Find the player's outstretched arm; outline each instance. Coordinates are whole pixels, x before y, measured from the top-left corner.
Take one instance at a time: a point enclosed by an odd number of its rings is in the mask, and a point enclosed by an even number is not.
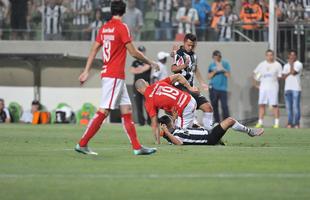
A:
[[[80,83],[83,84],[88,78],[91,67],[94,60],[99,50],[100,50],[101,44],[97,42],[94,42],[93,46],[92,47],[89,55],[87,61],[86,65],[82,73],[80,74],[79,79]]]
[[[160,134],[158,124],[157,116],[156,115],[152,117],[151,118],[151,125],[153,134],[156,144],[160,144]]]
[[[176,145],[181,145],[184,143],[178,139],[172,134],[171,134],[166,125],[162,124],[161,127],[161,128],[166,136],[167,136],[172,143]]]
[[[203,90],[204,89],[206,91],[208,91],[208,85],[207,85],[205,80],[203,79],[199,69],[197,66],[195,73],[197,79],[199,83]]]
[[[130,42],[126,44],[126,47],[130,55],[135,58],[143,62],[148,64],[152,67],[157,71],[159,70],[159,68],[158,64],[154,61],[150,60],[149,58],[144,55],[138,50],[136,48],[133,44],[133,43]]]
[[[199,91],[196,87],[192,87],[186,79],[180,74],[177,74],[169,76],[170,80],[171,80],[172,84],[176,82],[178,82],[184,86],[190,91],[195,92],[199,92]]]

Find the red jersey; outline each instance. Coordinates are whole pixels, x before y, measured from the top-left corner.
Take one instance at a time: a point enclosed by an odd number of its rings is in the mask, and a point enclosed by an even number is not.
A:
[[[162,109],[166,111],[171,112],[175,109],[177,111],[179,116],[182,116],[183,111],[189,102],[191,98],[191,96],[187,93],[180,90],[172,86],[170,78],[169,77],[153,84],[146,88],[144,95],[145,99],[145,107],[150,117],[157,115],[158,109]]]
[[[122,21],[117,19],[113,18],[101,27],[95,40],[102,45],[102,53],[103,65],[101,73],[101,77],[109,77],[114,78],[125,79],[125,66],[127,49],[126,49],[125,45],[131,41],[130,33],[128,28],[126,24],[122,23]]]

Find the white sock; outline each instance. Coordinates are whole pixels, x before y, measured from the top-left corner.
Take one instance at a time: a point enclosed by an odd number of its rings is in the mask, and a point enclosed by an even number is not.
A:
[[[279,119],[277,118],[275,118],[274,123],[275,125],[279,125]]]
[[[248,133],[252,130],[251,129],[241,124],[237,121],[236,121],[234,125],[232,127],[233,130],[240,132]]]
[[[258,124],[263,125],[263,119],[259,119],[258,122]]]
[[[204,128],[208,129],[206,130],[210,130],[212,129],[213,121],[213,112],[205,112],[203,115],[203,120],[202,118]]]

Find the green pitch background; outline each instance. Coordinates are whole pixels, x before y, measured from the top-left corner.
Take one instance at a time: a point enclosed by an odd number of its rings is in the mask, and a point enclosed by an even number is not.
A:
[[[287,199],[310,199],[310,129],[267,129],[264,136],[256,138],[251,138],[244,134],[231,131],[223,138],[228,146],[184,146],[180,147],[164,144],[158,147],[158,153],[150,156],[134,156],[128,144],[128,140],[120,125],[105,125],[91,142],[90,145],[100,156],[88,156],[79,154],[73,151],[73,147],[85,128],[73,125],[43,125],[39,126],[25,125],[0,125],[0,200],[7,200],[52,200],[65,199],[69,200],[88,199],[94,200],[99,199],[109,200],[114,199],[157,199],[176,199],[180,200],[201,199],[255,199],[259,200],[272,199],[282,200]],[[138,132],[143,144],[153,147],[150,127],[138,127]]]

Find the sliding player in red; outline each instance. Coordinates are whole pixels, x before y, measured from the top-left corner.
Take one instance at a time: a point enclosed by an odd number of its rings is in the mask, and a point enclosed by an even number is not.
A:
[[[199,92],[196,87],[192,87],[184,77],[180,74],[176,74],[166,78],[151,85],[142,79],[138,79],[135,83],[135,86],[138,92],[145,96],[145,107],[148,114],[151,119],[151,124],[156,142],[159,144],[160,142],[159,127],[158,128],[157,114],[159,109],[162,109],[168,112],[172,113],[176,112],[178,116],[176,124],[178,127],[183,128],[192,127],[194,118],[194,111],[196,110],[197,104],[194,98],[189,94],[174,87],[173,84],[177,82],[183,85],[189,91],[195,93]]]
[[[158,69],[158,65],[153,61],[144,56],[141,52],[138,51],[132,43],[128,27],[121,21],[126,9],[126,4],[121,0],[119,1],[112,1],[111,8],[112,19],[102,26],[98,33],[95,43],[93,45],[84,70],[80,75],[79,79],[82,85],[88,78],[91,67],[96,55],[100,49],[102,49],[103,65],[101,73],[102,83],[102,97],[99,109],[89,124],[85,132],[77,145],[76,145],[75,150],[80,153],[87,154],[97,155],[97,153],[92,151],[88,146],[89,141],[98,131],[106,117],[110,114],[110,110],[120,107],[124,129],[129,137],[135,155],[148,155],[156,152],[156,148],[148,148],[141,146],[137,136],[133,120],[132,119],[132,108],[125,82],[125,71],[126,51],[128,50],[132,56]]]

